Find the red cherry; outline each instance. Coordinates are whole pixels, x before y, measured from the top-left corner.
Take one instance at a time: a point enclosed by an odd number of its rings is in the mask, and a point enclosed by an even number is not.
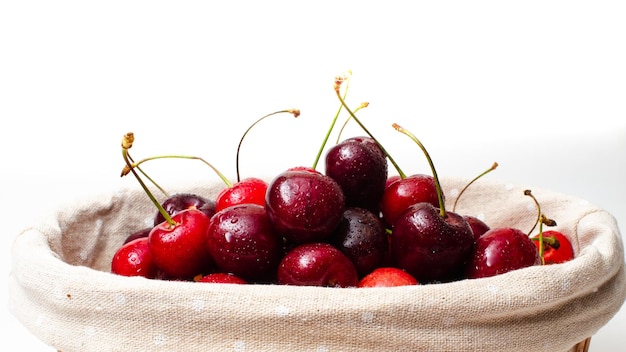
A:
[[[337,228],[345,208],[345,197],[340,186],[334,179],[321,173],[305,171],[285,171],[275,177],[269,186],[266,196],[266,209],[271,223],[278,233],[284,237],[291,243],[299,244],[310,242],[318,242],[326,239]]]
[[[237,284],[247,284],[247,282],[241,278],[231,273],[224,273],[218,272],[216,273],[211,273],[203,276],[196,280],[196,282],[211,283],[216,283]]]
[[[399,175],[392,175],[388,177],[386,181],[385,188],[389,187],[392,183],[401,179],[401,176]]]
[[[210,217],[214,214],[216,205],[214,201],[206,198],[198,194],[190,193],[177,193],[166,198],[161,204],[164,210],[171,216],[183,210],[192,208],[200,210]],[[154,219],[154,227],[166,220],[161,212],[157,212]]]
[[[551,230],[549,231],[543,231],[544,244],[544,248],[543,256],[545,264],[556,264],[566,262],[574,258],[574,253],[572,245],[569,239],[562,233],[558,231]],[[540,245],[539,238],[534,236],[533,240],[538,250]]]
[[[381,202],[381,210],[384,222],[388,225],[392,225],[400,215],[409,207],[414,204],[422,202],[429,203],[436,207],[439,207],[438,195],[435,183],[434,177],[426,174],[415,174],[392,182],[387,186],[383,194]]]
[[[250,177],[252,178],[247,178],[235,183],[230,187],[224,188],[216,197],[216,207],[215,211],[217,212],[230,206],[249,203],[250,204],[257,204],[263,206],[265,205],[265,197],[268,185],[266,181],[258,178]]]
[[[466,277],[472,279],[499,275],[510,271],[541,264],[541,262],[538,251],[535,245],[528,235],[516,228],[495,228],[488,231],[476,240],[476,244],[465,271]]]
[[[401,269],[394,267],[379,267],[374,270],[365,276],[359,281],[358,286],[359,288],[372,287],[391,287],[398,286],[417,285],[418,281],[412,275]]]
[[[411,206],[401,214],[393,225],[393,230],[391,234],[391,254],[396,266],[407,271],[421,282],[432,281],[447,281],[455,278],[458,272],[463,269],[472,250],[475,242],[473,233],[468,223],[462,216],[452,212],[447,212],[445,216],[441,215],[440,210],[429,203],[421,202]]]
[[[358,283],[358,276],[357,271],[352,261],[337,248],[327,243],[308,243],[296,247],[289,251],[283,258],[278,269],[277,279],[279,284],[286,285],[311,286],[342,287],[355,287]]]
[[[154,227],[148,237],[148,244],[157,265],[168,277],[179,279],[190,279],[212,266],[212,261],[205,247],[205,237],[208,230],[210,219],[206,214],[199,210],[193,208],[178,212],[172,218],[176,225],[164,222]]]
[[[204,244],[219,270],[232,273],[248,281],[255,282],[267,281],[274,278],[278,264],[282,256],[282,240],[271,226],[265,208],[257,204],[238,204],[219,211],[211,219]]]
[[[470,226],[474,235],[475,239],[477,239],[489,230],[490,228],[486,223],[477,217],[475,216],[467,215],[462,216],[464,217]]]
[[[158,269],[154,261],[153,256],[148,246],[148,237],[139,237],[124,244],[117,250],[113,257],[111,264],[111,272],[115,274],[126,276],[142,276],[148,278],[155,278],[157,274]]]

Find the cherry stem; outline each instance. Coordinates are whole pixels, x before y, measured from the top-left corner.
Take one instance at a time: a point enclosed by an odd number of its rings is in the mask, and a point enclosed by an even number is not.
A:
[[[536,220],[533,226],[528,233],[529,237],[534,230],[538,223],[539,225],[539,232],[536,238],[540,242],[539,249],[539,257],[540,255],[542,265],[545,265],[544,252],[544,248],[543,225],[550,226],[556,226],[556,221],[548,218],[541,212],[541,208],[539,203],[530,190],[524,190],[524,195],[529,196],[533,200],[537,207],[538,215]]]
[[[236,159],[236,170],[237,182],[241,181],[240,180],[240,175],[239,158],[241,146],[245,137],[252,128],[261,121],[268,117],[281,113],[289,113],[293,114],[296,119],[300,114],[300,110],[296,109],[288,109],[286,110],[282,110],[271,113],[264,116],[260,118],[251,125],[248,128],[244,133],[241,138],[237,148]]]
[[[136,164],[134,160],[131,156],[129,152],[127,152],[127,155],[129,159],[132,163],[132,165],[135,165],[135,168],[140,171],[143,176],[145,177],[156,187],[167,197],[169,197],[170,196],[168,192],[164,189],[146,173],[139,167]],[[125,166],[121,174],[122,177],[126,175],[130,172],[129,166]]]
[[[335,115],[319,149],[311,169],[316,169],[328,141],[343,107],[341,103]],[[336,82],[341,81],[346,81],[344,92],[344,99],[347,94],[349,86],[349,78],[352,72],[348,72],[345,76],[340,77],[336,77]]]
[[[341,136],[348,123],[352,118],[353,117],[349,116],[348,117],[344,122],[339,131],[336,140],[337,145],[340,141]],[[353,111],[355,114],[360,110],[369,106],[369,103],[367,102],[363,102],[355,109]],[[345,101],[345,96],[344,99]]]
[[[184,159],[199,160],[211,168],[229,188],[232,187],[232,182],[214,166],[205,160],[199,157],[194,156],[178,155],[162,155],[160,156],[156,156],[145,158],[137,162],[135,162],[124,168],[122,175],[123,176],[128,173],[129,169],[135,168],[139,169],[139,165],[143,163],[151,160],[164,159],[173,159],[171,158]]]
[[[559,249],[560,247],[560,241],[555,237],[557,236],[543,236],[542,241],[543,239],[543,244],[547,245],[554,249]],[[539,235],[535,237],[530,238],[535,241],[540,241]]]
[[[419,140],[416,136],[396,123],[392,123],[392,127],[398,131],[406,135],[410,138],[420,147],[424,154],[428,162],[432,172],[436,188],[439,203],[440,207],[440,216],[446,218],[446,213],[445,206],[443,198],[443,193],[437,173],[433,163],[432,159],[424,146]]]
[[[491,167],[483,172],[477,176],[467,184],[465,186],[459,193],[453,205],[453,212],[457,210],[456,209],[457,203],[461,196],[470,185],[483,176],[494,170],[498,167],[498,163],[494,162]]]
[[[402,171],[396,162],[382,145],[361,122],[356,116],[353,111],[349,108],[344,100],[340,94],[340,88],[341,82],[337,81],[335,83],[335,88],[336,94],[340,101],[343,107],[347,110],[350,115],[354,120],[363,130],[370,137],[371,137],[383,152],[395,168],[401,178],[406,178],[406,174]]]
[[[167,222],[172,227],[176,226],[177,224],[163,207],[156,199],[152,193],[148,188],[139,175],[132,166],[128,156],[128,150],[131,148],[134,141],[134,134],[131,132],[125,134],[122,141],[122,155],[125,162],[130,171],[135,177],[145,192]]]
[[[548,218],[542,213],[541,208],[539,203],[532,193],[531,190],[524,190],[524,195],[531,197],[535,204],[537,209],[537,217],[535,222],[532,228],[528,231],[528,235],[530,236],[538,224],[544,224],[547,226],[556,226],[557,224],[555,220]]]

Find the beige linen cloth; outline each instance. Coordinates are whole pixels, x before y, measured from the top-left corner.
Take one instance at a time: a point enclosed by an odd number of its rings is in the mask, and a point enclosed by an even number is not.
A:
[[[556,229],[570,235],[577,255],[576,259],[564,264],[523,269],[490,278],[408,287],[359,289],[351,288],[293,287],[273,285],[230,285],[172,282],[115,276],[109,272],[112,255],[128,234],[150,223],[156,211],[143,191],[137,188],[127,188],[85,197],[55,211],[24,229],[16,238],[13,249],[12,272],[9,279],[10,308],[15,316],[42,341],[63,352],[150,351],[461,351],[570,351],[579,342],[591,336],[611,319],[626,299],[626,279],[622,239],[614,217],[602,209],[580,198],[532,188],[546,215],[558,221]],[[480,216],[492,227],[514,226],[528,233],[536,218],[536,208],[531,199],[523,194],[524,186],[481,179],[470,187],[459,202],[456,213]],[[451,178],[442,180],[448,203],[452,202],[467,180]],[[222,185],[202,186],[194,183],[180,186],[177,190],[213,196]]]

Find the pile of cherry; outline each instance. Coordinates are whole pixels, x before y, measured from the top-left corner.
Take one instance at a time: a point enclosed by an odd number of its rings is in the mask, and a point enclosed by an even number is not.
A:
[[[568,238],[558,231],[543,231],[543,225],[552,226],[556,223],[545,216],[535,198],[527,191],[537,205],[538,217],[530,232],[511,227],[491,228],[475,216],[463,215],[445,209],[444,196],[434,167],[426,150],[415,136],[394,123],[394,128],[413,139],[426,155],[433,174],[405,175],[384,148],[359,120],[339,93],[346,76],[335,79],[335,91],[343,108],[367,133],[338,142],[325,152],[325,167],[323,172],[307,165],[288,169],[268,181],[252,177],[230,182],[214,168],[225,182],[224,188],[214,199],[193,193],[171,194],[158,203],[140,176],[140,162],[134,162],[129,153],[135,136],[131,133],[125,134],[122,146],[126,166],[122,175],[133,173],[157,208],[152,226],[129,235],[112,258],[111,271],[116,274],[154,279],[222,283],[272,284],[341,287],[381,287],[438,283],[493,276],[530,266],[565,262],[575,257]],[[391,176],[388,170],[389,160],[399,173]],[[300,114],[298,110],[286,110],[294,115]],[[531,235],[538,224],[539,234]]]

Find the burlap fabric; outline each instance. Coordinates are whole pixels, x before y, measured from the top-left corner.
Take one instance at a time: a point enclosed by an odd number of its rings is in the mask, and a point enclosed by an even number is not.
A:
[[[47,215],[18,234],[13,247],[13,267],[9,282],[10,307],[14,315],[41,340],[63,352],[116,351],[509,351],[570,351],[579,342],[591,336],[611,319],[626,299],[626,275],[622,240],[614,217],[602,209],[581,199],[545,190],[533,189],[545,213],[559,222],[557,229],[570,235],[578,258],[565,264],[524,269],[495,277],[442,284],[378,289],[295,287],[272,285],[228,285],[162,281],[117,276],[109,273],[112,255],[127,235],[151,222],[155,211],[144,192],[135,187],[84,197]],[[481,180],[464,194],[456,209],[458,213],[483,216],[492,227],[513,226],[528,232],[536,217],[536,209],[530,198],[523,195],[524,186]],[[450,204],[467,180],[444,179],[444,189]],[[191,191],[212,197],[223,184],[205,187],[194,184],[180,186],[176,191]]]

